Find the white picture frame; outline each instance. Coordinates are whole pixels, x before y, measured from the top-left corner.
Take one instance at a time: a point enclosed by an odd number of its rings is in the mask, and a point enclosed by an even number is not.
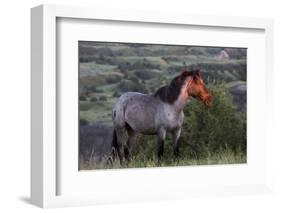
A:
[[[31,52],[32,60],[31,67],[32,79],[31,128],[32,132],[31,137],[31,199],[32,203],[43,208],[50,207],[85,205],[104,203],[129,202],[136,202],[146,200],[159,200],[216,195],[235,195],[271,192],[271,185],[270,144],[270,131],[274,131],[271,120],[273,117],[272,108],[273,98],[269,91],[274,86],[270,83],[273,76],[273,21],[269,19],[246,18],[236,17],[224,17],[166,13],[142,11],[127,11],[107,9],[66,6],[42,5],[31,9]],[[263,109],[266,109],[264,116],[263,128],[265,129],[264,133],[261,133],[264,139],[262,146],[267,148],[259,154],[266,158],[263,167],[258,170],[264,174],[264,178],[253,184],[245,183],[237,184],[229,184],[205,187],[207,186],[200,187],[199,183],[195,183],[193,188],[185,188],[179,189],[171,184],[164,190],[158,190],[155,188],[153,192],[131,192],[124,191],[121,197],[117,194],[96,196],[90,195],[58,195],[59,174],[61,169],[58,165],[59,154],[57,150],[57,107],[58,102],[57,97],[57,90],[59,82],[57,78],[57,22],[59,18],[69,19],[100,20],[140,23],[153,23],[154,25],[183,26],[195,26],[217,28],[226,28],[231,31],[233,29],[250,29],[259,30],[264,33],[264,63],[265,67],[261,70],[266,77],[264,80],[265,86],[265,91],[264,91],[266,103]],[[169,168],[166,168],[157,173],[169,172]],[[140,175],[144,170],[133,171]],[[122,172],[123,175],[132,171],[127,170]],[[186,169],[182,168],[181,172]]]

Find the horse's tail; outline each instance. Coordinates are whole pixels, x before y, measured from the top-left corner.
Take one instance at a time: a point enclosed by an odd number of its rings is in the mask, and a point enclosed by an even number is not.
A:
[[[113,131],[112,142],[112,150],[111,154],[113,158],[114,161],[118,155],[119,158],[120,156],[119,157],[120,148],[118,142],[117,133],[114,127]]]

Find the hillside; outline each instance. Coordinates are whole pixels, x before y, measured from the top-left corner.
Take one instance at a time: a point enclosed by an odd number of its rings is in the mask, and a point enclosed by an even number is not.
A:
[[[102,122],[110,125],[112,105],[121,94],[127,91],[136,91],[146,93],[153,93],[160,87],[169,83],[172,78],[177,75],[182,67],[191,68],[199,65],[206,84],[210,84],[215,81],[222,81],[226,82],[233,97],[238,110],[246,110],[245,106],[246,98],[246,49],[194,47],[159,45],[133,44],[103,43],[89,42],[79,42],[79,57],[80,63],[79,67],[80,83],[79,89],[80,99],[80,117],[90,123]],[[222,53],[227,54],[228,57],[221,57]]]

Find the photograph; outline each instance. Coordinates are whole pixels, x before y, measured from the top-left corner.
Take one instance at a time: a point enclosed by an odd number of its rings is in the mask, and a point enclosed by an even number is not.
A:
[[[78,105],[79,123],[77,127],[79,131],[78,158],[79,171],[87,170],[106,169],[141,168],[185,166],[247,164],[247,48],[240,47],[179,45],[167,44],[129,43],[93,41],[78,41],[78,55],[79,61],[78,72],[79,96]]]

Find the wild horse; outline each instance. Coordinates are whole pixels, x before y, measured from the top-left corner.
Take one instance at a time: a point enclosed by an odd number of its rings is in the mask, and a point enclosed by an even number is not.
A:
[[[136,133],[140,133],[146,135],[158,135],[158,150],[157,148],[158,160],[163,156],[165,135],[167,131],[172,133],[172,138],[174,154],[178,155],[178,140],[180,136],[184,117],[183,109],[185,106],[189,97],[193,97],[202,102],[207,106],[209,106],[211,102],[211,97],[206,88],[201,77],[199,70],[189,71],[183,70],[180,74],[173,79],[169,85],[159,88],[155,94],[145,94],[134,92],[129,92],[125,93],[119,98],[112,111],[112,116],[114,128],[113,137],[113,146],[116,150],[121,162],[121,164],[125,157],[128,161],[129,159],[130,150]],[[124,136],[126,131],[128,136],[127,144],[123,144]]]

